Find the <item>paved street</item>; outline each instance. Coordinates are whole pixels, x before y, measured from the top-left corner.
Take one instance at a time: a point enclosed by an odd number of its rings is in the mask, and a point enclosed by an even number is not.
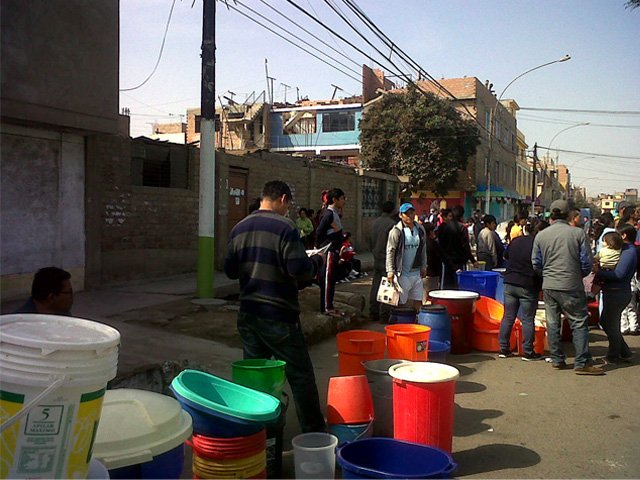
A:
[[[450,357],[451,362],[460,370],[461,376],[457,384],[453,454],[460,466],[456,476],[482,478],[637,478],[640,473],[640,419],[638,412],[640,393],[640,337],[626,337],[637,356],[634,364],[621,368],[608,367],[606,376],[599,377],[576,376],[571,370],[555,371],[545,362],[528,363],[516,358],[498,359],[496,354],[477,353]],[[202,365],[225,378],[231,378],[231,362],[241,358],[241,349],[223,343],[174,332],[145,318],[153,311],[153,316],[191,302],[193,277],[183,276],[158,281],[126,285],[77,294],[74,314],[108,323],[122,331],[122,346],[119,362],[119,376],[128,375],[147,366],[160,364],[163,360],[188,361]],[[326,404],[326,391],[329,377],[337,373],[336,339],[332,337],[310,346],[322,402]],[[290,439],[300,432],[293,408],[289,408],[285,431],[285,449],[290,448]],[[591,331],[591,349],[596,358],[606,353],[606,339],[602,331]],[[353,283],[338,285],[340,291],[367,294],[371,279],[367,278]],[[233,293],[233,283],[218,277],[217,284],[228,293]],[[285,475],[292,476],[292,457],[285,456]],[[382,325],[369,323],[358,328],[383,331]],[[3,305],[3,312],[9,311],[14,304]],[[567,352],[571,363],[571,346],[567,344]],[[183,478],[190,478],[187,470]]]

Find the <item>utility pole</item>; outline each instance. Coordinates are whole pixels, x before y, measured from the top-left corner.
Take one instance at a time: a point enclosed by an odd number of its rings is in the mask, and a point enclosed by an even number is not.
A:
[[[298,103],[300,100],[300,92],[299,87],[296,87],[297,101]]]
[[[215,215],[215,67],[215,6],[216,0],[203,0],[203,13],[201,85],[201,126],[200,149],[199,217],[198,261],[197,270],[197,294],[199,298],[210,298],[214,297],[213,282],[214,277]]]
[[[531,197],[532,205],[532,214],[535,214],[535,202],[537,194],[536,172],[537,154],[537,141],[534,145],[533,154],[532,187],[532,193]]]

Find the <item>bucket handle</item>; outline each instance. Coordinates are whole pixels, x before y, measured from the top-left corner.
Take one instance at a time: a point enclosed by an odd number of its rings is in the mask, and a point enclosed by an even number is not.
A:
[[[47,396],[60,388],[63,383],[67,380],[66,376],[59,377],[42,392],[35,397],[29,402],[23,406],[21,410],[0,425],[0,433],[4,431],[20,420],[35,406]]]
[[[457,469],[458,465],[454,462],[453,461],[443,470],[443,474],[448,475],[452,473]]]

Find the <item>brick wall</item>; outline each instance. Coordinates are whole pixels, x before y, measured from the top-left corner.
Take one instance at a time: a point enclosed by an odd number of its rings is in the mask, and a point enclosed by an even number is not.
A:
[[[199,182],[199,149],[190,147],[189,189],[163,188],[132,186],[131,157],[133,139],[121,136],[92,136],[87,141],[87,194],[86,198],[87,250],[87,284],[93,286],[118,281],[171,275],[195,271],[197,263]],[[398,190],[397,178],[387,174],[359,170],[326,162],[266,152],[259,152],[239,156],[216,151],[216,177],[215,262],[218,269],[222,267],[229,231],[229,170],[241,168],[247,172],[247,188],[245,195],[248,200],[260,196],[264,184],[268,181],[278,179],[290,184],[294,198],[291,215],[295,219],[299,207],[320,208],[322,190],[338,187],[345,191],[347,198],[343,220],[345,229],[352,232],[356,249],[363,251],[368,250],[368,235],[375,216],[362,213],[362,182],[368,178],[376,178],[381,190],[380,201],[396,198]],[[166,144],[167,148],[175,148],[180,146]]]

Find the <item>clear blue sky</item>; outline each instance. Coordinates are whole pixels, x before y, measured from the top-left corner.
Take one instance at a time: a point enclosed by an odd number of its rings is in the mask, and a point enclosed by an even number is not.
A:
[[[570,61],[545,67],[518,79],[507,91],[503,98],[514,98],[521,107],[551,109],[600,110],[637,113],[626,114],[535,111],[518,111],[518,125],[529,145],[548,146],[555,135],[552,148],[585,153],[558,153],[560,163],[570,165],[574,183],[588,188],[588,195],[640,187],[640,9],[625,10],[625,0],[514,0],[492,1],[466,0],[355,0],[378,27],[430,74],[437,78],[472,76],[491,81],[497,94],[517,75],[538,65],[571,55]],[[298,86],[302,95],[314,99],[331,98],[334,83],[344,90],[337,96],[361,93],[360,82],[324,64],[218,1],[216,22],[217,32],[216,95],[224,96],[229,90],[238,94],[234,99],[242,101],[252,92],[261,93],[266,87],[264,59],[268,60],[276,100],[284,100],[284,84],[290,85],[286,100],[294,100]],[[120,93],[120,105],[132,111],[132,136],[150,134],[153,121],[166,122],[185,114],[187,108],[200,106],[200,52],[203,0],[176,0],[158,69],[143,87]],[[246,5],[285,28],[287,33],[269,26],[299,45],[303,43],[288,35],[292,32],[359,73],[361,63],[387,70],[393,69],[321,0],[292,0],[380,63],[374,63],[319,26],[284,0],[239,0]],[[156,63],[173,0],[120,0],[120,89],[138,86],[150,75]],[[359,23],[341,0],[331,0],[381,51],[386,51],[363,24]],[[281,12],[328,44],[330,49],[276,13]],[[237,4],[237,8],[263,23],[267,22]],[[392,55],[392,59],[404,73],[411,71]],[[337,68],[358,78],[341,65]],[[587,126],[566,127],[588,122]]]

